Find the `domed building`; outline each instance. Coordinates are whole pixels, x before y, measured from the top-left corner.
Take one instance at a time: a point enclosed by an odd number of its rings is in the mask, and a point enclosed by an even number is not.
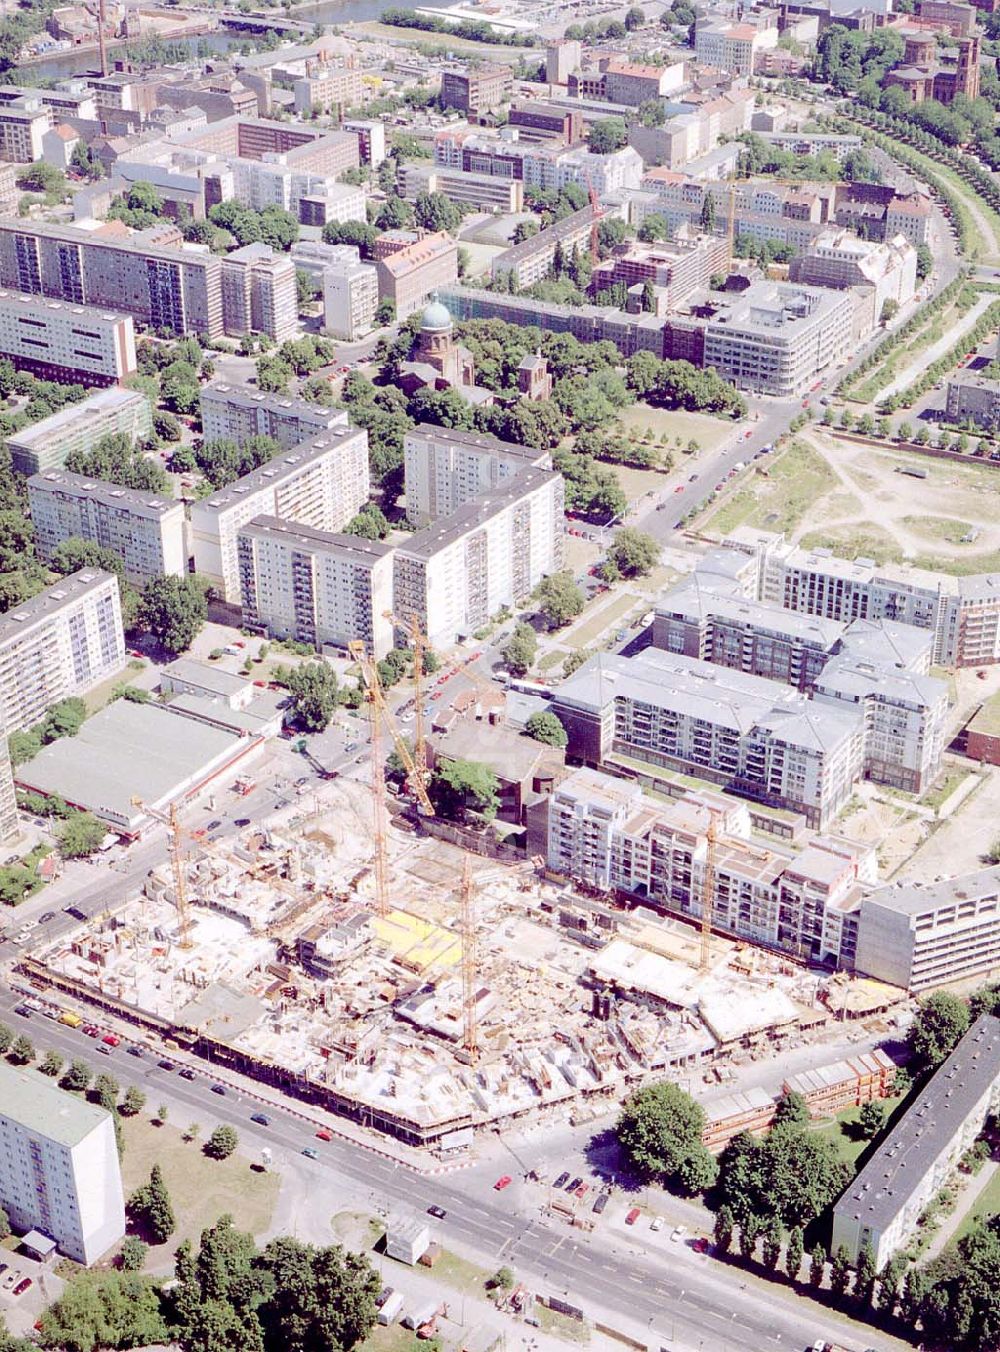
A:
[[[400,365],[399,387],[409,396],[420,389],[429,388],[439,390],[454,388],[471,402],[478,404],[493,403],[493,393],[476,386],[474,362],[471,352],[455,340],[453,319],[445,306],[433,298],[423,312],[412,359]]]

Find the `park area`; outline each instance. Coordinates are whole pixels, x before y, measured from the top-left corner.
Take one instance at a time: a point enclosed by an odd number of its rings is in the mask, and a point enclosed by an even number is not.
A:
[[[902,563],[955,576],[1000,571],[1000,470],[986,463],[944,461],[887,447],[857,443],[813,429],[800,435],[780,457],[757,463],[757,474],[746,484],[714,503],[700,527],[704,533],[723,537],[742,525],[783,533],[803,548],[827,547],[843,558],[865,557],[881,564]],[[912,477],[914,468],[927,477]]]
[[[688,447],[689,443],[697,442],[699,451],[713,452],[734,435],[735,424],[730,419],[721,419],[698,413],[657,408],[643,402],[639,402],[621,411],[620,419],[626,435],[647,436],[651,433],[654,440],[675,452]]]

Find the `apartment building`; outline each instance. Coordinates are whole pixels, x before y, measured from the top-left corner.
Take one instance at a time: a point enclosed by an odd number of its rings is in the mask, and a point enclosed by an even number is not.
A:
[[[322,273],[324,332],[345,341],[353,342],[369,333],[374,326],[379,303],[379,279],[376,267],[361,260],[355,248],[353,259],[328,263]]]
[[[0,719],[9,734],[38,723],[51,705],[69,696],[81,695],[123,668],[126,656],[117,577],[97,569],[85,568],[63,578],[0,617]]]
[[[813,1118],[833,1117],[848,1108],[889,1097],[893,1093],[898,1067],[880,1046],[869,1051],[855,1053],[843,1060],[797,1073],[786,1078],[782,1087],[783,1094],[798,1094],[804,1099]]]
[[[519,141],[532,141],[555,142],[568,145],[580,142],[584,135],[583,118],[579,112],[558,107],[536,100],[512,104],[508,116],[508,125],[516,130]]]
[[[0,220],[0,285],[38,296],[44,296],[76,305],[106,307],[133,317],[138,322],[179,335],[200,334],[210,337],[222,337],[221,260],[211,254],[145,242],[140,234],[126,239],[74,227],[33,222]]]
[[[504,605],[509,606],[528,596],[543,576],[562,567],[564,536],[564,481],[556,472],[529,467],[413,535],[396,549],[394,573],[394,613],[416,616],[432,646],[448,646],[479,628]]]
[[[960,371],[947,380],[946,412],[947,420],[952,423],[962,423],[971,422],[985,431],[996,433],[1000,428],[1000,379],[995,375],[973,371]]]
[[[523,211],[523,183],[517,179],[470,173],[457,169],[448,170],[433,166],[403,163],[400,169],[400,186],[403,196],[413,202],[423,193],[440,192],[455,202],[481,210],[506,213]]]
[[[719,310],[705,325],[704,363],[740,389],[787,398],[800,396],[817,378],[847,356],[852,346],[855,301],[852,294],[766,282],[754,283],[729,306]]]
[[[361,162],[377,169],[386,157],[386,126],[381,120],[371,119],[346,118],[342,123],[343,130],[354,134],[358,137]]]
[[[0,160],[16,163],[32,163],[42,159],[43,138],[53,125],[53,111],[34,98],[26,97],[17,101],[7,101],[0,103]]]
[[[916,993],[985,976],[1000,965],[1000,868],[991,867],[935,882],[910,881],[883,887],[866,896],[859,929],[857,960],[858,970]]]
[[[915,247],[901,236],[882,243],[861,239],[844,229],[836,228],[819,235],[804,253],[792,259],[789,272],[790,280],[800,284],[845,290],[850,287],[858,287],[870,293],[871,301],[862,323],[863,332],[869,332],[881,321],[885,306],[889,301],[900,309],[912,301],[917,286],[917,252]]]
[[[223,323],[226,334],[239,335],[257,332],[266,334],[279,344],[295,337],[298,331],[297,298],[294,262],[286,255],[275,253],[271,246],[263,243],[254,243],[235,250],[224,257],[221,263],[221,284]]]
[[[566,85],[571,74],[581,67],[583,56],[583,47],[579,41],[570,39],[561,39],[549,44],[546,49],[546,64],[545,79],[551,85]]]
[[[124,1197],[114,1127],[110,1114],[104,1109],[57,1088],[54,1082],[36,1071],[0,1064],[0,1202],[16,1232],[34,1231],[54,1241],[62,1255],[90,1267],[125,1235]]]
[[[132,441],[142,440],[152,434],[152,410],[148,399],[142,393],[112,386],[97,392],[8,437],[7,442],[15,469],[27,476],[51,469],[61,468],[71,451],[87,452],[106,436],[122,433]]]
[[[777,27],[758,28],[749,23],[735,22],[709,16],[698,21],[695,34],[695,59],[700,63],[747,77],[753,74],[758,54],[777,49],[779,32]]]
[[[393,602],[393,552],[390,544],[326,531],[260,515],[239,530],[237,540],[241,608],[244,625],[278,638],[290,638],[322,648],[329,646],[343,651],[351,640],[363,640],[369,653],[380,659],[393,647],[392,623],[387,617]]]
[[[302,173],[311,173],[336,179],[346,170],[359,165],[358,136],[352,132],[310,127],[300,121],[281,122],[269,119],[233,116],[192,131],[171,137],[172,142],[181,148],[228,160],[236,158],[284,165]]]
[[[846,805],[863,770],[864,719],[858,710],[820,704],[776,682],[652,648],[633,658],[601,654],[592,659],[555,691],[552,707],[565,726],[569,738],[567,757],[597,767],[616,753],[699,776],[749,798],[802,814],[810,825],[823,830]]]
[[[363,100],[364,91],[362,71],[359,67],[324,64],[307,63],[307,75],[293,81],[292,88],[295,110],[300,117],[307,116],[315,109],[325,112],[332,111],[342,115],[346,108],[360,105]]]
[[[240,447],[252,436],[270,436],[286,450],[335,428],[348,428],[346,411],[315,404],[300,398],[261,391],[252,386],[232,386],[222,381],[201,388],[200,403],[204,441],[209,442],[223,439],[235,441]]]
[[[650,245],[636,245],[597,264],[593,270],[590,290],[594,294],[619,283],[627,287],[650,283],[664,293],[662,300],[665,309],[675,309],[697,290],[707,289],[713,276],[727,271],[729,253],[727,240],[713,235],[700,235],[693,238],[680,237],[669,243]]]
[[[178,500],[158,498],[152,493],[126,488],[61,469],[52,469],[30,477],[27,486],[37,550],[42,560],[49,560],[60,543],[75,536],[113,550],[122,560],[130,580],[140,585],[154,577],[169,575],[183,576],[187,571],[184,504]]]
[[[595,219],[594,207],[588,205],[518,244],[514,245],[497,255],[491,263],[491,276],[495,280],[505,274],[511,274],[518,289],[523,289],[547,277],[552,269],[557,249],[567,259],[574,250],[583,251],[589,248],[589,242]]]
[[[15,837],[19,831],[16,795],[6,731],[0,718],[0,843],[5,843]]]
[[[444,69],[441,76],[441,105],[445,108],[451,107],[473,117],[496,110],[509,99],[513,86],[512,68],[507,65],[485,64],[474,68],[451,66]]]
[[[421,424],[404,435],[404,463],[407,518],[414,527],[421,528],[441,517],[446,516],[529,467],[550,471],[552,466],[551,451],[525,447],[499,440],[489,435]]]
[[[458,277],[458,244],[448,233],[443,231],[426,234],[374,261],[378,277],[379,299],[393,302],[397,320],[403,320],[422,308],[430,295],[439,288],[456,282]]]
[[[132,318],[119,310],[107,311],[55,300],[40,301],[37,297],[22,292],[0,290],[0,355],[9,358],[18,367],[47,379],[96,386],[116,385],[136,371],[135,339]]]
[[[774,852],[752,839],[751,817],[746,805],[713,793],[689,791],[672,803],[646,797],[638,784],[583,767],[561,782],[547,802],[547,867],[554,873],[616,896],[699,924],[706,886],[712,890],[712,928],[804,959],[833,960],[840,966],[853,966],[862,885],[875,877],[872,853],[843,840],[821,837],[799,851]],[[714,869],[708,868],[709,831],[715,829]]]
[[[958,1161],[1000,1105],[1000,1020],[990,1015],[980,1016],[887,1134],[833,1207],[832,1251],[844,1247],[853,1263],[864,1246],[870,1246],[878,1270],[917,1233],[918,1219],[939,1188],[951,1177]]]
[[[684,85],[684,62],[676,62],[669,66],[654,66],[625,61],[612,57],[601,57],[596,67],[570,72],[566,80],[568,96],[605,101],[620,106],[634,108],[647,101],[665,98],[678,93]]]
[[[368,434],[347,424],[338,424],[313,439],[301,443],[207,498],[191,504],[191,526],[196,571],[212,581],[231,605],[241,604],[237,539],[239,530],[257,516],[273,517],[327,531],[341,531],[369,498]]]

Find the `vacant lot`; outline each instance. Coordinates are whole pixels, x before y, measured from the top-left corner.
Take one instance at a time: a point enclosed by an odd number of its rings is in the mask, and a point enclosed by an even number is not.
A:
[[[687,446],[690,441],[696,441],[702,451],[713,451],[734,434],[735,425],[731,420],[715,418],[703,414],[655,408],[641,401],[621,413],[621,421],[628,432],[643,434],[650,428],[656,440],[665,435],[668,439],[668,447],[676,451]]]
[[[125,1143],[123,1182],[126,1197],[147,1181],[153,1164],[160,1165],[179,1227],[164,1245],[153,1248],[153,1262],[157,1264],[169,1257],[184,1238],[197,1243],[201,1231],[229,1212],[238,1228],[258,1235],[268,1228],[280,1187],[279,1175],[253,1171],[248,1160],[237,1153],[220,1162],[203,1154],[203,1135],[188,1143],[179,1128],[168,1124],[154,1126],[149,1117],[141,1115],[123,1120]]]
[[[744,485],[728,496],[712,511],[701,527],[706,533],[724,536],[740,525],[791,533],[815,507],[836,485],[836,478],[821,452],[797,439],[787,450],[765,462],[756,462],[760,469],[741,480]]]
[[[578,649],[590,646],[613,626],[615,622],[624,618],[631,610],[644,604],[640,597],[629,591],[617,596],[566,635],[564,640],[567,646]]]

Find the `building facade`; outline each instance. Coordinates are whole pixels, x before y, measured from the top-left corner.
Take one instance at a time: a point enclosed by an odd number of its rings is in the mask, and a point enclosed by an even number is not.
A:
[[[35,1230],[55,1241],[61,1253],[88,1267],[104,1255],[125,1233],[124,1198],[113,1123],[109,1112],[57,1088],[53,1082],[33,1070],[22,1069],[0,1064],[0,1203],[17,1231]]]
[[[375,263],[378,279],[379,299],[392,301],[397,320],[403,320],[422,307],[433,291],[458,281],[458,245],[454,238],[442,231],[425,235],[383,257],[377,257]]]
[[[254,332],[264,333],[280,344],[295,337],[298,330],[296,278],[294,262],[286,255],[275,254],[270,245],[256,242],[235,250],[222,259],[221,284],[223,323],[226,333],[240,336]]]
[[[328,431],[287,451],[217,492],[191,505],[191,526],[196,571],[212,581],[231,605],[241,604],[238,552],[238,531],[257,516],[269,516],[327,531],[341,531],[369,498],[369,476],[367,432],[345,425],[337,425]]]
[[[393,599],[393,570],[392,547],[382,542],[318,530],[269,517],[256,517],[238,531],[238,556],[243,624],[278,638],[289,638],[321,648],[328,645],[343,651],[350,640],[361,640],[370,654],[383,658],[393,644],[392,622],[387,618]]]
[[[0,291],[0,355],[9,358],[18,367],[47,379],[93,386],[112,386],[120,383],[136,371],[134,326],[130,315],[52,300],[40,302],[36,296],[20,292]]]
[[[551,453],[501,441],[489,435],[422,424],[404,435],[404,462],[407,520],[420,529],[440,517],[447,516],[481,494],[495,488],[527,467],[551,469]]]
[[[379,285],[377,269],[369,263],[361,262],[356,249],[355,259],[331,263],[324,268],[322,275],[324,331],[344,341],[353,342],[369,333],[374,326],[379,303]]]
[[[562,567],[564,535],[564,483],[561,475],[547,470],[528,468],[413,535],[396,549],[393,588],[395,614],[416,616],[432,646],[447,646],[484,625],[499,609],[525,598],[545,575]]]
[[[512,69],[509,65],[486,64],[473,68],[447,66],[442,73],[440,97],[442,108],[452,108],[474,117],[496,110],[510,97],[513,85]]]
[[[144,439],[152,434],[152,410],[148,399],[140,392],[112,387],[95,393],[8,437],[7,441],[15,469],[27,476],[62,467],[71,451],[88,452],[105,437],[116,434],[126,435],[132,442]]]
[[[182,576],[187,573],[184,503],[159,497],[149,492],[129,489],[64,470],[49,470],[31,477],[27,485],[31,515],[35,530],[36,547],[42,560],[49,560],[60,543],[75,536],[112,550],[122,559],[129,579],[141,585],[153,577],[168,575]]]
[[[118,581],[114,575],[87,567],[56,582],[0,617],[0,717],[9,735],[39,722],[51,705],[67,697],[81,695],[122,669],[126,660]]]
[[[14,838],[18,832],[18,813],[12,766],[10,758],[6,730],[0,717],[0,843],[4,843]]]
[[[231,386],[221,381],[201,388],[200,403],[204,442],[231,439],[241,447],[249,437],[268,436],[288,450],[309,439],[336,428],[346,428],[348,424],[346,412],[290,396],[259,391],[255,386]]]

